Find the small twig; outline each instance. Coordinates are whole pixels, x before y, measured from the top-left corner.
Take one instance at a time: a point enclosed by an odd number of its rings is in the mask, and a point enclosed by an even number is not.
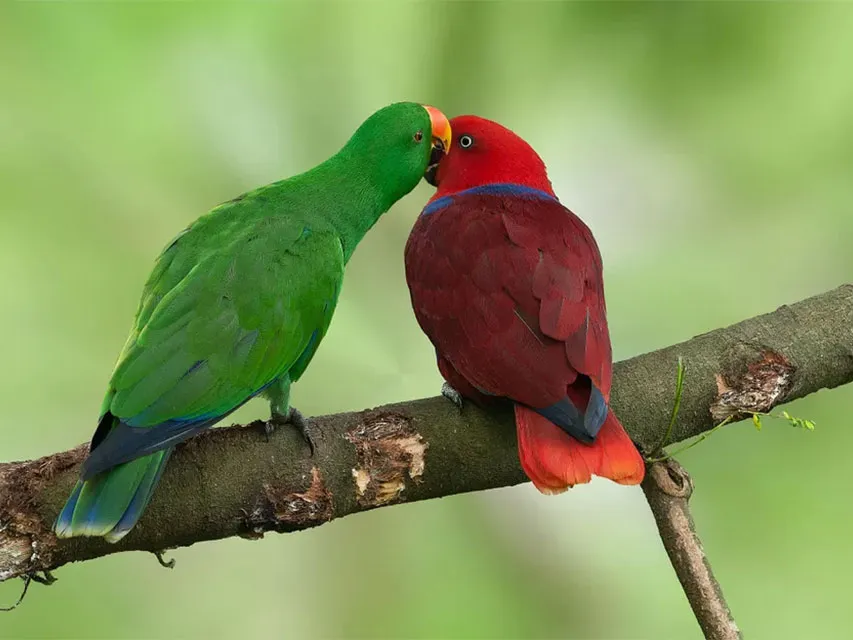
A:
[[[710,640],[741,640],[742,635],[734,620],[702,547],[688,505],[693,489],[693,482],[686,470],[673,459],[649,464],[642,487],[656,522],[662,542],[699,624],[706,638]]]
[[[161,566],[165,568],[172,569],[175,567],[176,563],[175,557],[167,561],[164,557],[165,550],[152,551]]]
[[[21,605],[27,594],[30,584],[33,582],[49,586],[59,580],[51,574],[50,571],[45,570],[41,572],[44,576],[40,576],[38,571],[33,571],[19,577],[24,581],[24,586],[18,600],[12,605],[8,607],[0,607],[0,612],[8,612],[12,611]]]
[[[754,426],[760,431],[762,427],[761,417],[772,418],[786,421],[794,427],[809,431],[813,431],[816,427],[814,421],[795,417],[784,411],[777,415],[772,413],[742,410],[742,415],[751,415]],[[662,462],[672,458],[692,448],[705,440],[721,428],[739,419],[738,414],[732,414],[710,430],[702,433],[696,438],[679,448],[658,457],[646,457],[646,463]],[[680,402],[677,395],[676,403]],[[661,451],[659,446],[657,452]]]
[[[731,415],[708,431],[702,433],[696,438],[674,451],[669,452],[659,457],[651,458],[647,458],[648,463],[664,462],[671,459],[675,456],[680,454],[692,448],[705,440],[718,430],[733,421],[733,417]]]
[[[33,575],[28,574],[21,577],[24,582],[24,586],[22,590],[21,594],[16,602],[12,605],[8,607],[0,607],[0,612],[8,612],[12,611],[18,607],[23,601],[27,594],[30,585],[33,579]]]

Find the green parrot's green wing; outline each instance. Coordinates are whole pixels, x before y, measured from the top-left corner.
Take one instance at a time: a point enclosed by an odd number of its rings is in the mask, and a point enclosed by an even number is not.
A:
[[[135,325],[116,366],[104,405],[104,413],[83,471],[85,478],[147,453],[171,446],[223,418],[284,374],[298,379],[327,329],[336,304],[344,269],[343,249],[336,234],[282,217],[247,219],[219,216],[203,218],[180,236],[163,252],[144,290]]]

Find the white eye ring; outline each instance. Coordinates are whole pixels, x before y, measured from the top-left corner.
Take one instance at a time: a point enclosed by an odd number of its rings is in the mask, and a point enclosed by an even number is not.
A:
[[[468,134],[460,136],[459,143],[461,147],[466,149],[471,147],[473,144],[473,138]]]

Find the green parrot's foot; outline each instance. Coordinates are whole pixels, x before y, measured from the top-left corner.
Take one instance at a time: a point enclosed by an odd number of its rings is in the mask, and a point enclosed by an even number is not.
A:
[[[463,396],[447,382],[444,382],[441,389],[441,395],[453,402],[460,411],[463,407]]]
[[[290,407],[287,416],[273,412],[272,418],[269,422],[265,423],[265,431],[268,440],[277,425],[282,424],[288,424],[298,429],[309,446],[311,458],[315,453],[315,446],[312,438],[310,434],[310,423],[300,411],[294,407]]]

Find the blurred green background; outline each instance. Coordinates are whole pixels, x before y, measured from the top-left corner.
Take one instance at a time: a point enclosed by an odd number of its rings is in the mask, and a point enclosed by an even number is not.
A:
[[[191,219],[241,192],[306,169],[333,153],[370,112],[392,101],[413,100],[436,104],[449,115],[472,112],[501,121],[526,137],[547,161],[557,193],[594,229],[604,257],[611,333],[617,360],[651,350],[850,281],[853,231],[853,6],[837,3],[263,3],[74,3],[4,3],[0,8],[0,327],[1,460],[27,459],[70,447],[90,438],[105,385],[155,256]],[[149,554],[123,554],[63,568],[50,590],[35,585],[20,610],[0,616],[0,638],[249,637],[330,638],[700,638],[700,633],[670,567],[639,489],[597,481],[557,498],[542,497],[529,485],[355,515],[306,533],[203,544],[176,551],[177,569],[165,572]],[[680,458],[695,476],[694,510],[706,547],[740,625],[751,638],[841,638],[849,634],[851,539],[849,458],[853,388],[810,396],[790,410],[819,424],[814,434],[770,422],[760,433],[745,423],[725,429]],[[412,319],[401,256],[408,230],[431,191],[424,183],[383,218],[354,255],[331,332],[294,394],[294,404],[310,415],[436,394],[440,384],[431,348]],[[0,605],[15,602],[21,583],[0,583]],[[266,416],[266,405],[253,401],[237,418]]]

